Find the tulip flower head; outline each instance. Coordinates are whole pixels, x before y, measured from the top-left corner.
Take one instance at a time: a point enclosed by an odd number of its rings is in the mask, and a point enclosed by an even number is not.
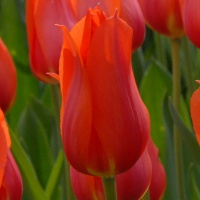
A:
[[[200,48],[200,36],[199,38],[200,32],[200,11],[199,13],[200,1],[198,0],[182,0],[182,5],[183,3],[182,9],[182,13],[184,26],[186,34],[188,37],[192,42],[195,45],[199,48]]]
[[[8,112],[8,111],[12,105],[15,99],[16,94],[17,80],[17,76],[15,66],[11,56],[9,52],[2,39],[0,37],[0,107],[3,111],[4,113]]]
[[[106,18],[103,11],[97,7],[93,10],[90,8],[85,18],[78,22],[70,32],[65,27],[61,26],[64,38],[60,61],[59,77],[61,88],[62,97],[61,120],[61,133],[66,155],[71,165],[77,170],[83,173],[97,176],[110,177],[128,170],[137,160],[141,155],[145,149],[149,138],[149,132],[150,122],[148,112],[141,99],[135,81],[131,66],[131,55],[132,49],[131,45],[132,37],[132,29],[122,20],[117,16],[117,12],[111,18]]]
[[[142,197],[148,189],[149,185],[150,185],[152,169],[151,166],[151,161],[147,150],[144,151],[144,152],[135,164],[128,170],[127,171],[116,176],[116,185],[117,199],[120,200],[128,200],[126,199],[137,200],[142,198]],[[105,200],[105,196],[103,186],[102,179],[99,177],[92,176],[80,173],[78,171],[71,167],[70,170],[70,176],[73,190],[78,200],[91,200],[96,199],[101,200]]]
[[[179,38],[183,36],[184,35],[184,31],[181,13],[181,6],[178,0],[158,0],[160,1],[154,0],[138,0],[139,3],[145,19],[148,26],[154,30],[169,37],[174,38]]]
[[[27,34],[28,38],[29,50],[30,63],[31,69],[34,75],[40,80],[47,83],[55,83],[54,79],[51,76],[47,75],[47,72],[54,73],[58,73],[58,69],[59,57],[61,49],[62,43],[62,38],[61,34],[55,25],[56,24],[61,24],[66,26],[70,31],[74,24],[86,15],[88,8],[93,7],[100,1],[94,0],[85,1],[79,0],[72,1],[68,0],[54,0],[50,1],[44,0],[27,0],[26,5],[26,10]],[[140,8],[136,0],[110,1],[103,0],[99,2],[106,11],[109,16],[113,15],[116,8],[118,8],[120,15],[129,25],[135,29],[134,33],[133,31],[134,37],[132,43],[132,47],[134,51],[141,45],[144,40],[145,32],[145,25]]]
[[[148,144],[147,147],[149,155],[151,160],[152,166],[152,176],[150,185],[149,189],[150,199],[153,200],[157,200],[162,199],[163,196],[166,188],[166,174],[163,166],[159,159],[159,153],[157,148],[153,142],[152,139],[150,139]]]
[[[11,141],[10,140],[8,129],[7,125],[5,121],[4,115],[1,109],[0,110],[0,199],[3,200],[8,200],[6,199],[13,200],[21,200],[23,187],[22,186],[22,181],[20,173],[14,159],[10,150]]]
[[[193,94],[190,101],[190,109],[191,117],[194,129],[194,131],[196,135],[198,143],[200,144],[200,111],[199,113],[200,107],[200,88],[198,88]],[[200,83],[199,79],[197,82],[200,84]]]

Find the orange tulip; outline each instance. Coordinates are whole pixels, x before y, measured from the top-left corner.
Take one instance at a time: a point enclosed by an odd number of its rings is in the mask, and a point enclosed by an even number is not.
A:
[[[12,105],[15,99],[16,94],[17,80],[17,76],[15,66],[11,56],[7,48],[3,42],[1,38],[0,39],[0,107],[3,111],[4,113],[7,112]]]
[[[119,17],[121,18],[125,21],[131,26],[134,31],[133,32],[133,36],[132,47],[133,51],[134,51],[139,48],[142,44],[144,40],[145,34],[145,25],[144,18],[137,0],[114,0],[110,1],[106,0],[90,0],[86,1],[82,0],[74,0],[70,2],[72,2],[72,6],[75,13],[76,13],[77,19],[81,19],[86,13],[88,9],[92,7],[93,8],[99,3],[100,8],[102,8],[107,16],[112,16],[117,8],[118,10]]]
[[[127,171],[123,173],[116,176],[116,185],[117,199],[120,200],[128,200],[126,199],[136,200],[141,199],[147,190],[150,184],[151,178],[151,163],[147,150],[144,151],[144,152],[135,164]],[[73,190],[78,200],[91,200],[96,199],[101,200],[105,200],[105,196],[102,181],[103,180],[99,177],[92,176],[80,173],[71,167],[70,170],[70,174],[72,185]]]
[[[199,113],[200,107],[200,88],[198,88],[193,94],[190,101],[190,109],[191,117],[194,129],[197,139],[197,140],[200,145],[200,111]],[[196,81],[199,83],[200,85],[200,81]]]
[[[140,47],[144,40],[145,32],[145,25],[143,17],[139,6],[137,0],[125,0],[121,1],[117,0],[111,1],[101,0],[103,1],[95,0],[90,0],[86,1],[78,0],[51,0],[53,1],[45,0],[27,0],[26,5],[26,12],[27,32],[29,48],[29,53],[31,69],[34,75],[40,80],[44,82],[51,83],[56,82],[50,77],[45,73],[50,72],[58,73],[58,67],[59,57],[61,49],[62,43],[62,37],[60,32],[54,24],[61,24],[66,26],[70,30],[74,25],[77,22],[86,15],[88,8],[96,6],[100,1],[100,7],[104,8],[108,17],[114,14],[116,8],[118,8],[119,15],[134,29],[132,45],[133,51]]]
[[[11,152],[9,148],[11,144],[7,126],[4,118],[4,114],[0,108],[0,199],[3,200],[8,200],[6,199],[13,200],[21,200],[22,196],[22,189],[23,191],[22,185],[22,181],[20,173],[13,157]]]
[[[200,1],[198,0],[181,0],[182,4],[183,2],[182,12],[183,20],[185,31],[188,37],[192,42],[195,45],[200,48],[200,36],[199,38],[200,32],[200,11],[199,13]]]
[[[154,30],[169,37],[174,38],[179,38],[184,35],[184,31],[181,13],[181,5],[178,0],[138,0],[139,3],[145,19],[148,26]]]
[[[71,165],[77,170],[83,173],[107,177],[126,171],[134,164],[141,155],[146,147],[149,137],[149,130],[150,122],[148,112],[141,99],[136,85],[131,65],[131,53],[132,29],[122,20],[116,14],[110,18],[106,18],[103,12],[98,7],[93,10],[89,10],[87,16],[82,20],[69,32],[62,26],[64,38],[60,61],[60,72],[59,77],[61,88],[62,97],[61,124],[62,139],[67,157]]]
[[[150,140],[147,147],[149,155],[151,160],[152,166],[152,176],[150,185],[149,189],[150,199],[153,200],[157,200],[162,199],[163,196],[166,188],[166,176],[164,168],[162,164],[159,159],[159,153],[157,148],[151,139]]]

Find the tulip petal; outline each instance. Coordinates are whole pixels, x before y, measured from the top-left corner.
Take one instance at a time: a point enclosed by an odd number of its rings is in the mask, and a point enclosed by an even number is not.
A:
[[[92,105],[91,100],[90,89],[87,77],[77,48],[72,38],[67,30],[63,27],[61,27],[63,31],[64,41],[60,61],[60,80],[62,96],[61,121],[61,125],[62,137],[66,153],[69,160],[72,166],[81,171],[85,170],[81,167],[85,165],[85,155],[88,155],[87,150],[84,146],[88,146],[88,142],[90,137],[91,131],[91,115]]]
[[[1,185],[5,169],[6,162],[7,158],[7,152],[8,146],[7,148],[6,138],[5,136],[3,127],[0,124],[0,188],[1,186]]]
[[[132,34],[132,29],[122,20],[118,18],[116,13],[114,17],[109,18],[102,23],[96,31],[93,36],[90,49],[88,53],[88,59],[86,65],[92,92],[92,98],[93,110],[92,108],[93,131],[92,135],[97,142],[91,142],[91,153],[90,157],[93,163],[104,163],[105,159],[102,155],[102,162],[99,156],[95,161],[94,155],[99,155],[105,153],[109,163],[109,175],[111,175],[125,171],[134,164],[144,150],[149,138],[149,115],[140,97],[134,78],[130,62]],[[102,150],[97,153],[94,151],[98,151],[97,144],[101,145]],[[123,166],[127,166],[124,169]]]
[[[84,174],[81,173],[77,171],[72,167],[70,167],[70,177],[74,194],[76,194],[77,199],[87,200],[105,200],[105,198],[103,186],[102,180],[100,177],[96,177]]]
[[[193,94],[190,101],[190,111],[193,124],[194,129],[197,139],[197,140],[200,146],[200,88],[198,88]]]
[[[22,196],[22,181],[20,173],[13,157],[9,149],[8,148],[7,155],[8,155],[5,169],[4,174],[4,176],[2,182],[2,186],[0,187],[3,187],[6,194],[6,199],[13,200],[21,200]]]
[[[142,197],[148,189],[151,181],[152,169],[151,162],[147,149],[144,152],[135,164],[128,170],[127,171],[116,176],[116,180],[117,194],[119,200],[128,200],[126,199],[137,200],[142,198]]]
[[[16,94],[17,80],[17,76],[15,66],[11,56],[2,39],[0,37],[0,92],[1,96],[0,101],[0,108],[5,112],[7,112],[12,104],[13,104]]]

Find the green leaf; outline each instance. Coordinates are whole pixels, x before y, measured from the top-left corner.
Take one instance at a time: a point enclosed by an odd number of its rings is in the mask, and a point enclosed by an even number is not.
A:
[[[25,11],[20,9],[24,6],[24,2],[23,1],[15,0],[1,0],[0,3],[0,35],[3,39],[11,53],[12,56],[16,62],[17,64],[18,62],[20,67],[23,71],[30,72],[30,70],[28,66],[28,51],[26,35],[25,22],[24,15]]]
[[[11,134],[10,133],[11,137],[12,143],[11,149],[19,168],[23,178],[24,184],[26,184],[27,187],[30,193],[31,199],[36,200],[48,200],[46,193],[45,193],[40,184],[37,178],[36,174],[32,165],[24,150],[15,134],[11,131],[10,130]]]
[[[24,111],[20,119],[18,130],[20,134],[23,144],[27,152],[30,156],[30,158],[36,171],[38,178],[44,189],[45,187],[47,182],[51,171],[53,158],[52,157],[51,150],[50,141],[48,138],[48,134],[49,130],[48,129],[53,125],[51,120],[51,116],[49,115],[48,117],[48,113],[47,111],[45,115],[44,113],[44,109],[40,104],[35,101],[31,101],[34,102],[34,103],[27,106],[27,107]],[[48,128],[46,130],[44,125],[47,125]],[[50,127],[48,127],[49,123]]]
[[[52,170],[45,190],[47,195],[50,200],[52,196],[52,195],[55,190],[56,186],[57,187],[59,179],[61,174],[64,161],[64,155],[63,151],[60,151],[60,152]]]
[[[193,132],[184,124],[179,115],[177,111],[171,101],[169,101],[169,107],[172,118],[174,122],[178,129],[181,136],[181,137],[187,146],[190,151],[191,151],[190,155],[194,158],[194,161],[199,163],[200,165],[199,157],[200,159],[200,148]]]
[[[149,67],[145,75],[144,76],[140,86],[141,96],[148,110],[150,115],[151,125],[151,135],[155,143],[159,149],[162,157],[163,152],[165,152],[165,132],[164,121],[162,115],[162,108],[164,96],[167,94],[171,94],[172,83],[170,74],[163,68],[158,65],[158,64],[154,62]]]

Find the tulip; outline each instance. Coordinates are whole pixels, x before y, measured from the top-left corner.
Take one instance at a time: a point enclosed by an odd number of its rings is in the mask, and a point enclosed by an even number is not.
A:
[[[199,113],[200,107],[200,88],[198,88],[193,94],[190,101],[190,109],[191,117],[195,133],[196,134],[197,140],[200,146],[200,111]],[[196,82],[200,84],[200,81],[199,80]]]
[[[153,142],[152,139],[150,139],[148,144],[147,147],[149,155],[151,160],[152,166],[152,176],[150,185],[149,189],[150,199],[153,200],[157,200],[162,199],[164,193],[166,188],[166,176],[164,168],[162,164],[159,159],[159,153],[157,148]]]
[[[140,6],[147,24],[149,27],[158,32],[172,38],[179,38],[183,36],[184,35],[184,31],[181,13],[181,9],[182,5],[180,4],[178,0],[158,0],[160,1],[154,0],[138,0]]]
[[[61,120],[61,131],[65,152],[70,163],[74,168],[82,173],[105,177],[110,177],[128,170],[139,158],[145,149],[149,138],[150,121],[148,112],[142,101],[137,88],[132,70],[131,62],[131,53],[132,29],[122,20],[116,14],[110,18],[106,18],[103,12],[97,6],[93,11],[90,8],[85,18],[75,25],[70,33],[65,27],[61,26],[63,33],[64,40],[60,60],[59,77],[61,88],[62,97]]]
[[[81,19],[86,13],[88,9],[88,8],[92,7],[92,8],[96,6],[99,3],[100,8],[102,8],[107,16],[112,16],[114,13],[116,8],[118,9],[118,13],[120,18],[121,18],[125,21],[131,26],[134,31],[133,32],[133,36],[132,47],[133,51],[134,51],[139,48],[142,44],[144,40],[145,34],[145,25],[144,18],[137,0],[111,0],[113,1],[104,0],[98,1],[100,0],[89,0],[87,1],[79,0],[72,1],[74,12],[76,13],[77,19]]]
[[[13,104],[15,99],[16,94],[17,80],[17,76],[15,66],[11,56],[7,48],[1,38],[0,39],[0,107],[3,111],[4,113],[8,112],[8,111]]]
[[[199,39],[200,31],[200,11],[199,13],[200,1],[198,0],[181,0],[182,4],[183,2],[182,13],[184,26],[186,34],[188,37],[192,42],[195,45],[199,48],[200,48],[200,37]]]
[[[13,200],[21,200],[22,196],[22,181],[20,173],[13,157],[11,152],[9,148],[10,148],[11,143],[8,131],[8,128],[6,124],[2,110],[0,109],[0,159],[0,199],[3,200],[8,200],[6,199]]]
[[[45,0],[27,0],[26,5],[26,17],[28,42],[29,46],[29,50],[30,66],[33,73],[38,79],[44,82],[51,83],[55,83],[54,79],[46,74],[48,72],[53,72],[58,73],[59,60],[60,52],[62,44],[62,35],[58,29],[55,24],[59,23],[64,25],[71,29],[75,22],[75,17],[69,2],[66,0],[51,0],[53,1]]]
[[[123,173],[116,176],[116,183],[117,199],[120,200],[136,200],[141,199],[147,190],[150,184],[151,178],[151,163],[147,150],[144,151],[144,152],[135,164],[127,171]],[[89,175],[83,174],[71,167],[70,170],[70,176],[73,190],[78,200],[91,200],[96,199],[101,200],[105,200],[105,195],[104,193],[102,181],[100,177],[91,176]]]
[[[99,0],[93,0],[85,1],[79,0],[75,1],[65,0],[54,0],[50,1],[46,0],[27,0],[26,5],[26,15],[27,31],[29,50],[30,63],[31,69],[34,75],[40,80],[47,83],[53,83],[56,81],[46,74],[48,72],[58,73],[58,69],[59,57],[61,49],[62,43],[62,36],[55,24],[61,24],[66,26],[70,30],[79,20],[85,16],[89,7],[95,7],[99,2]],[[133,51],[140,47],[144,40],[145,32],[145,25],[141,10],[138,4],[137,0],[110,1],[102,0],[100,3],[100,7],[105,8],[106,14],[109,16],[113,15],[116,8],[118,8],[119,15],[134,29],[133,36],[132,47]]]

